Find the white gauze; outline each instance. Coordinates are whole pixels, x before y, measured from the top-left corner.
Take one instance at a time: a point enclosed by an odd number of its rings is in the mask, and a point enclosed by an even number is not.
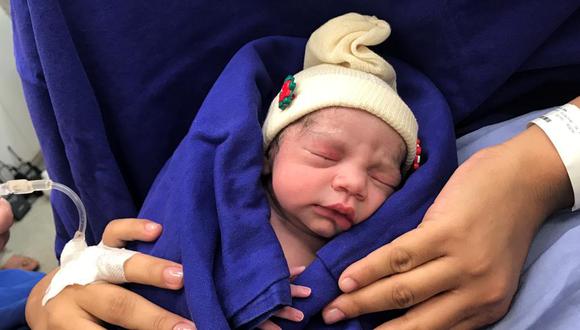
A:
[[[124,274],[124,263],[137,252],[124,249],[108,247],[101,242],[99,245],[88,247],[84,239],[84,235],[77,234],[74,238],[67,243],[64,248],[61,255],[61,264],[60,268],[54,276],[49,286],[46,291],[42,301],[43,306],[51,299],[60,293],[67,286],[76,284],[83,285],[89,284],[98,281],[103,281],[111,283],[123,283],[127,282]]]

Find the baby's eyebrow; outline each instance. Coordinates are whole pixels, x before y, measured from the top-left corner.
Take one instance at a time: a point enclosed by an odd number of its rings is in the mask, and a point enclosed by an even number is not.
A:
[[[340,136],[331,132],[320,130],[314,130],[309,129],[307,133],[309,138],[313,139],[314,142],[327,144],[333,147],[339,148],[343,148],[345,144],[344,140],[340,138]]]
[[[332,130],[326,129],[322,130],[318,129],[315,127],[309,126],[308,128],[304,130],[307,133],[309,133],[313,135],[321,135],[331,137],[335,137],[337,132],[338,134],[339,132],[339,130],[335,129],[334,131]]]

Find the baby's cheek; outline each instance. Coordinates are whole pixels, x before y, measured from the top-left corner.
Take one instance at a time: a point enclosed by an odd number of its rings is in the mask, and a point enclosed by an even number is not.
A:
[[[365,221],[374,214],[377,210],[381,208],[390,195],[392,195],[392,191],[385,193],[385,191],[378,191],[367,199],[367,203],[362,211],[360,215],[360,219],[356,222],[357,224]]]
[[[287,166],[283,168],[283,170],[275,172],[273,176],[273,184],[274,188],[280,192],[296,193],[300,193],[300,192],[311,188],[317,180],[317,177],[312,175],[311,171],[306,171],[300,166]]]
[[[301,194],[302,187],[301,180],[298,179],[292,176],[279,176],[273,178],[273,191],[276,198],[283,208],[291,208],[296,205],[300,204],[303,194]]]

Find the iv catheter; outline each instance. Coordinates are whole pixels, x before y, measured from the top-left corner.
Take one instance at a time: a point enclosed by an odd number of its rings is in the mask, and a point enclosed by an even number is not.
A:
[[[75,234],[75,238],[82,237],[84,238],[86,229],[86,211],[84,206],[78,195],[70,188],[62,184],[48,180],[35,180],[31,181],[22,179],[20,180],[13,180],[0,184],[0,197],[15,194],[29,194],[38,191],[58,190],[68,196],[72,200],[76,207],[79,215],[79,227],[77,233]]]
[[[43,306],[66,287],[73,284],[84,285],[97,281],[106,281],[112,283],[123,283],[127,282],[124,269],[124,262],[138,252],[121,248],[107,247],[102,241],[99,245],[87,246],[85,235],[87,218],[85,207],[77,194],[67,186],[50,180],[12,180],[5,183],[0,184],[0,196],[8,196],[14,194],[28,194],[38,191],[56,190],[65,194],[75,203],[80,219],[79,228],[72,239],[63,247],[60,259],[61,263],[59,268],[53,277],[42,299]]]

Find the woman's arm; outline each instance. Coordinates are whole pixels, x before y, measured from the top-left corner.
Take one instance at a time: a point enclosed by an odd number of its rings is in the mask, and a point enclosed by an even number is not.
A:
[[[382,325],[379,329],[453,329],[474,328],[495,322],[506,314],[517,287],[520,274],[532,240],[538,228],[548,216],[557,210],[573,206],[573,193],[571,183],[565,168],[555,148],[541,129],[533,125],[514,138],[500,145],[485,149],[475,154],[458,168],[428,211],[420,226],[370,254],[344,271],[339,280],[339,286],[345,293],[329,304],[323,312],[324,319],[329,323],[363,314],[384,310],[411,308],[404,315]],[[580,106],[580,97],[572,102]]]

